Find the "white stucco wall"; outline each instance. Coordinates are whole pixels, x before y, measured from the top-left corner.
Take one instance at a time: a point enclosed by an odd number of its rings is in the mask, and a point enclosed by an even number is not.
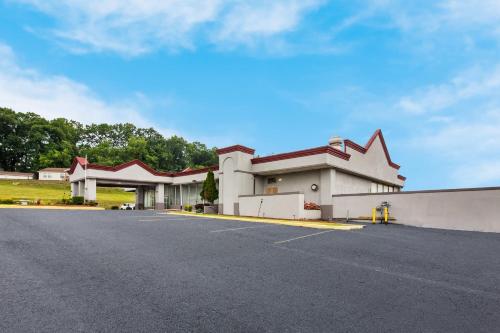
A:
[[[126,168],[117,171],[113,171],[90,169],[87,170],[87,178],[103,179],[123,181],[149,182],[156,183],[173,183],[172,177],[167,177],[154,175],[146,170],[139,166],[134,164]],[[70,181],[75,181],[79,180],[84,179],[85,172],[82,166],[78,164],[75,169],[72,175],[70,175]]]
[[[236,182],[237,181],[236,176],[234,172],[235,162],[233,157],[228,157],[223,161],[222,168],[222,185],[223,189],[222,194],[222,199],[221,201],[223,205],[223,214],[230,215],[234,215],[234,204],[237,203]]]
[[[305,169],[330,168],[334,168],[338,170],[347,170],[353,173],[362,175],[366,178],[371,178],[376,181],[400,186],[404,186],[404,181],[398,178],[399,170],[389,165],[379,136],[377,136],[368,151],[364,154],[348,147],[346,152],[352,156],[348,161],[338,157],[325,153],[262,163],[255,164],[251,167],[253,172],[261,174],[272,174],[292,172],[298,172]]]
[[[292,193],[290,194],[264,195],[254,196],[239,196],[239,205],[240,215],[245,216],[256,216],[272,218],[297,219],[304,219],[304,194],[300,193]]]
[[[364,193],[370,193],[372,181],[361,177],[349,174],[337,170],[335,185],[333,194],[341,194]]]
[[[346,152],[351,155],[349,162],[349,167],[347,170],[367,176],[385,182],[400,186],[405,185],[403,181],[397,178],[399,170],[389,165],[379,136],[377,136],[368,151],[364,154],[347,146]]]
[[[39,180],[56,180],[58,181],[65,180],[66,176],[66,173],[62,172],[63,173],[55,172],[39,172]]]
[[[205,180],[207,176],[207,172],[202,172],[204,173],[197,173],[189,175],[172,177],[172,184],[176,185],[179,184],[188,184],[196,182],[197,183],[205,181]],[[219,178],[219,173],[216,169],[214,172],[214,178],[217,179]]]
[[[280,174],[269,176],[264,178],[264,191],[256,194],[264,194],[267,187],[278,187],[278,193],[297,192],[303,193],[305,201],[319,204],[320,200],[320,191],[315,192],[310,189],[312,184],[320,185],[320,170],[313,170],[311,171],[307,171],[291,173]],[[278,180],[273,184],[267,184],[267,179],[272,177]]]
[[[373,208],[379,205],[383,201],[388,201],[391,205],[390,211],[392,216],[396,218],[398,223],[415,226],[434,228],[494,232],[500,232],[500,188],[494,189],[470,189],[446,191],[432,191],[389,193],[361,195],[333,196],[334,214],[335,218],[345,218],[348,210],[350,218],[369,217]]]

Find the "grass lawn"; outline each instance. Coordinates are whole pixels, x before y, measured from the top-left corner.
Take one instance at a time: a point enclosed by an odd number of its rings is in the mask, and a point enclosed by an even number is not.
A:
[[[42,204],[54,204],[64,198],[69,198],[71,194],[69,182],[57,181],[29,180],[0,180],[0,200],[9,199],[17,200],[21,199],[34,200],[40,199]],[[118,206],[124,203],[135,201],[135,194],[124,191],[120,188],[97,187],[97,201],[100,207],[109,208],[114,205]]]

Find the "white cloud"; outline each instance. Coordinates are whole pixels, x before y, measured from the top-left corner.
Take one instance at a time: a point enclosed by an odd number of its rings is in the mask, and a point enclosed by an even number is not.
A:
[[[458,186],[477,186],[498,185],[500,181],[500,94],[500,65],[489,68],[474,68],[463,72],[457,75],[448,82],[419,89],[415,94],[401,98],[396,108],[397,111],[403,109],[413,122],[419,122],[427,125],[418,127],[411,131],[410,142],[413,151],[439,160],[444,168],[448,170],[450,181]]]
[[[456,183],[460,186],[468,187],[481,186],[497,186],[500,179],[500,160],[486,160],[479,163],[466,163],[455,170],[452,175]]]
[[[443,18],[452,23],[461,25],[465,24],[472,25],[492,25],[500,28],[500,2],[497,0],[483,0],[479,1],[475,0],[448,0],[441,4],[441,6],[444,10]]]
[[[57,0],[53,1],[37,0],[12,0],[19,3],[26,4],[56,19],[58,27],[47,34],[57,38],[63,45],[76,52],[99,51],[111,51],[130,56],[138,55],[162,47],[172,51],[195,48],[197,36],[203,38],[219,46],[225,43],[251,45],[262,39],[275,37],[297,28],[303,16],[310,10],[317,7],[322,0],[277,0],[273,1],[257,0],[242,1],[226,0],[166,0],[162,1],[150,0]]]
[[[150,126],[150,124],[138,111],[144,103],[144,97],[139,96],[134,100],[128,102],[116,103],[105,101],[87,86],[63,76],[45,75],[35,70],[20,66],[13,51],[9,46],[0,43],[0,100],[3,107],[8,107],[20,112],[33,112],[49,119],[62,117],[86,123],[99,122],[117,123],[122,122],[130,122],[142,126]]]
[[[211,146],[221,146],[233,144],[236,137],[241,139],[246,137],[241,132],[235,133],[224,133],[220,135],[213,135],[195,134],[181,129],[158,126],[158,122],[152,121],[146,116],[151,111],[159,112],[163,110],[162,118],[168,118],[168,112],[179,102],[177,97],[168,96],[162,99],[152,99],[139,92],[135,93],[129,98],[119,101],[109,101],[99,95],[88,86],[64,76],[44,74],[34,69],[25,67],[20,64],[13,50],[8,45],[0,43],[0,107],[6,107],[18,112],[32,112],[38,114],[47,119],[52,119],[61,117],[86,124],[95,123],[122,123],[129,122],[139,127],[154,128],[165,136],[178,135],[190,141],[199,141]]]
[[[402,97],[399,101],[397,107],[406,112],[416,114],[421,114],[441,111],[456,105],[480,98],[490,97],[492,99],[498,99],[498,91],[500,91],[500,64],[488,69],[482,69],[476,68],[460,73],[448,82],[443,84],[429,86],[419,90],[411,96]]]
[[[359,26],[368,26],[373,29],[386,30],[396,30],[400,32],[399,39],[405,50],[419,51],[417,53],[428,52],[430,57],[439,49],[453,52],[457,49],[470,51],[478,40],[487,40],[496,44],[500,43],[500,0],[443,0],[439,1],[429,0],[357,0],[359,1],[350,1],[356,5],[354,13],[333,30],[346,29]]]
[[[273,36],[282,33],[291,31],[298,26],[303,15],[308,11],[316,7],[321,3],[317,0],[280,0],[276,1],[258,1],[240,2],[230,8],[222,17],[220,30],[216,31],[214,40],[219,41],[227,41],[231,43],[253,43],[257,38]]]

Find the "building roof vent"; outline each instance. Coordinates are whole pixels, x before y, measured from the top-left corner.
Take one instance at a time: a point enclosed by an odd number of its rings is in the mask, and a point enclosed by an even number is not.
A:
[[[343,146],[343,139],[337,136],[333,136],[335,137],[330,138],[328,142],[330,146],[336,149],[341,150],[342,150]]]

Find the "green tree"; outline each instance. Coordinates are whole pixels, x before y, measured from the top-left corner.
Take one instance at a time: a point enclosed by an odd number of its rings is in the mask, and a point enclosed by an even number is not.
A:
[[[218,163],[218,156],[215,149],[207,149],[206,145],[199,142],[193,142],[191,143],[187,143],[186,148],[186,153],[188,162],[188,166],[194,168],[198,168],[204,166],[210,166],[214,165]]]
[[[202,187],[201,197],[205,200],[212,204],[214,203],[214,201],[218,199],[218,191],[216,187],[216,184],[213,171],[211,170],[210,169],[208,173]]]
[[[88,155],[89,162],[107,165],[114,165],[135,159],[139,159],[156,169],[167,171],[180,171],[188,167],[204,167],[216,164],[218,159],[215,148],[208,149],[204,144],[197,142],[189,142],[180,136],[165,137],[152,128],[138,128],[131,123],[119,124],[97,124],[83,125],[77,122],[61,118],[48,121],[37,114],[16,112],[7,108],[0,108],[0,168],[10,171],[29,171],[34,172],[44,167],[69,167],[74,157],[78,155],[83,156]]]

